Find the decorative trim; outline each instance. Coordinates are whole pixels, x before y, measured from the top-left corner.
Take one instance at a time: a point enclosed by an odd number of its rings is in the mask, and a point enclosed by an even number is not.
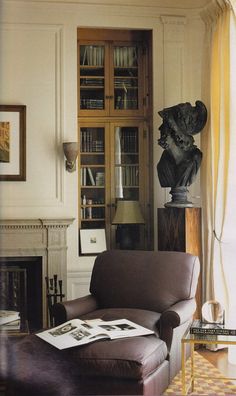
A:
[[[0,220],[0,229],[27,229],[32,228],[30,229],[55,228],[62,228],[66,227],[66,228],[76,219],[72,218],[67,219],[29,219],[25,220],[21,219],[17,220]]]
[[[185,16],[168,16],[162,15],[160,18],[162,23],[165,24],[169,24],[182,25],[186,25],[187,21],[187,20]]]

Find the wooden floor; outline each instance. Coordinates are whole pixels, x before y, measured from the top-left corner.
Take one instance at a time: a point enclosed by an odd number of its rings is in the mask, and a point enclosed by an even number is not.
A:
[[[217,351],[210,351],[204,348],[200,348],[196,351],[199,353],[206,359],[219,369],[219,370],[223,375],[228,377],[235,378],[234,384],[235,382],[236,384],[236,365],[232,364],[228,362],[228,352],[227,348],[221,349]]]

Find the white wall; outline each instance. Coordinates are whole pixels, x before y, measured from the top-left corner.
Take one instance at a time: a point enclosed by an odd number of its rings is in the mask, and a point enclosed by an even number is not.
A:
[[[86,2],[63,0],[46,2],[42,0],[27,1],[15,0],[1,0],[0,13],[1,22],[0,43],[0,104],[23,104],[27,106],[27,182],[1,182],[0,191],[0,212],[2,219],[72,217],[76,219],[68,231],[68,298],[83,294],[87,291],[87,286],[94,258],[78,257],[78,192],[77,173],[65,172],[62,148],[62,141],[77,140],[77,52],[76,43],[78,26],[149,29],[153,30],[153,73],[154,95],[154,137],[153,142],[154,164],[154,222],[156,234],[156,208],[162,206],[168,200],[168,192],[160,188],[156,173],[156,166],[162,151],[158,144],[160,119],[157,113],[165,106],[174,105],[181,101],[193,102],[201,97],[201,66],[203,26],[198,16],[199,9],[167,9],[155,6],[153,1],[146,2],[144,7],[139,1],[123,2],[107,1],[107,5],[99,5],[98,1]],[[192,195],[200,196],[198,180],[191,189]]]

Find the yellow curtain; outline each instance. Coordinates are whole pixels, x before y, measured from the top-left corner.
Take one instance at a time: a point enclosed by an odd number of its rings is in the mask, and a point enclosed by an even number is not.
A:
[[[215,298],[222,302],[226,310],[227,317],[229,321],[232,312],[236,307],[236,276],[235,272],[236,244],[236,123],[236,98],[235,85],[236,63],[235,59],[236,47],[236,30],[235,15],[229,1],[217,0],[204,12],[203,17],[206,25],[205,54],[203,90],[203,95],[209,111],[208,123],[202,135],[203,162],[201,172],[201,181],[203,209],[203,260],[204,300]]]

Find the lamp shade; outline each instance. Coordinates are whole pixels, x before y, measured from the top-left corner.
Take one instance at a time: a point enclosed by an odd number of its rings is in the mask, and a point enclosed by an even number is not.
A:
[[[66,158],[66,169],[68,172],[72,172],[75,171],[76,167],[76,159],[78,154],[79,148],[79,143],[77,142],[66,142],[64,143],[63,144],[63,148],[64,154]]]
[[[79,146],[78,142],[67,142],[63,143],[63,149],[66,159],[70,162],[74,162],[76,159],[78,154]]]
[[[119,200],[118,199],[116,212],[114,218],[112,222],[112,224],[144,224],[145,222],[143,216],[141,212],[140,205],[138,201],[131,201]]]

